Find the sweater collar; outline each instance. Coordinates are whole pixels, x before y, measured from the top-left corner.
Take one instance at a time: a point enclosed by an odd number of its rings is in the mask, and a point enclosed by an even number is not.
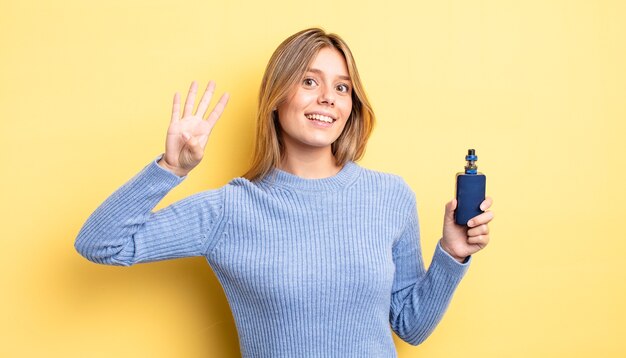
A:
[[[306,179],[277,168],[273,168],[262,180],[263,183],[272,186],[277,186],[286,187],[298,190],[311,191],[320,191],[337,190],[345,187],[356,179],[362,170],[359,165],[352,161],[347,161],[340,171],[333,176],[319,179]]]

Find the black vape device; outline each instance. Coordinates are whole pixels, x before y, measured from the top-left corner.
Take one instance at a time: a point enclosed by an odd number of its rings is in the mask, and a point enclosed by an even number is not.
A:
[[[477,171],[476,161],[478,160],[474,149],[469,149],[465,158],[467,162],[464,172],[457,173],[456,178],[456,191],[457,207],[455,211],[455,222],[460,225],[466,225],[470,219],[484,212],[480,208],[480,204],[485,200],[486,178],[484,174]]]

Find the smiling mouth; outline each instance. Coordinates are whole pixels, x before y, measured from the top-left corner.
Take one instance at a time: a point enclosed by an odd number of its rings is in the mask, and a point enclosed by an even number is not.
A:
[[[323,122],[328,123],[332,123],[337,120],[333,118],[325,115],[317,114],[306,114],[305,117],[310,120],[314,120]]]

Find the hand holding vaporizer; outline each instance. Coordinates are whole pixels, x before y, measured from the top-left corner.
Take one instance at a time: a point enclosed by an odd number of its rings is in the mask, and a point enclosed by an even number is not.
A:
[[[492,198],[485,197],[486,179],[484,174],[478,172],[476,164],[477,158],[475,150],[470,149],[466,158],[467,164],[464,172],[456,174],[456,198],[446,204],[442,238],[440,242],[441,248],[460,263],[466,262],[469,256],[484,248],[489,242],[489,224],[493,218],[493,212],[488,210],[492,204]]]
[[[478,159],[474,149],[469,149],[465,158],[467,162],[464,173],[457,173],[456,178],[456,191],[457,207],[455,211],[455,222],[460,225],[466,225],[471,218],[484,212],[480,208],[480,204],[485,200],[486,178],[484,174],[478,172],[476,162]]]

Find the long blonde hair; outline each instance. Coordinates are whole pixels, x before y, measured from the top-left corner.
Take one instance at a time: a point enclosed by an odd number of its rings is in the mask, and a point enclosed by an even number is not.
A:
[[[324,30],[317,28],[311,28],[299,32],[289,37],[280,44],[271,57],[265,71],[260,88],[257,118],[256,137],[253,159],[250,169],[242,176],[250,180],[262,179],[275,167],[279,165],[285,154],[276,109],[288,96],[292,88],[301,81],[310,63],[321,49],[327,47],[334,47],[344,56],[353,88],[352,97],[352,110],[342,133],[331,146],[337,165],[342,166],[348,161],[354,161],[360,159],[364,154],[367,141],[372,131],[375,121],[375,116],[362,85],[353,56],[345,41],[335,34],[327,34]]]

